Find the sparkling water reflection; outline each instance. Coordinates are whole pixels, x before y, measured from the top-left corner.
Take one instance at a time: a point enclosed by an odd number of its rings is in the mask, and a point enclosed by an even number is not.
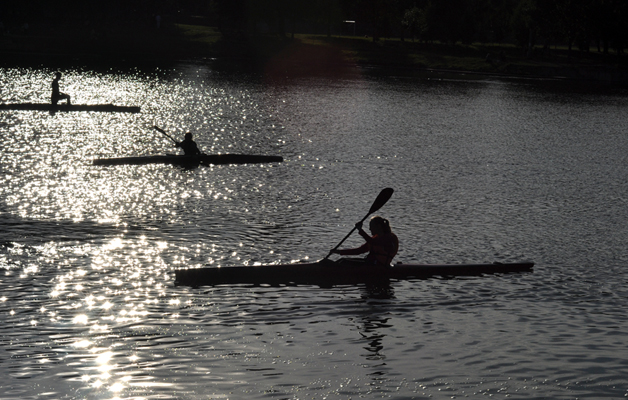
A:
[[[626,263],[628,181],[626,93],[588,90],[558,83],[381,78],[352,75],[342,80],[315,78],[276,82],[250,77],[223,76],[204,66],[183,64],[173,69],[124,72],[77,69],[64,71],[62,87],[76,102],[142,106],[141,114],[0,112],[0,246],[1,384],[0,398],[355,398],[359,397],[440,398],[489,396],[519,398],[620,398],[628,394],[625,345]],[[320,258],[362,217],[379,191],[388,185],[397,191],[382,211],[402,239],[399,261],[441,262],[534,260],[538,266],[533,274],[392,282],[386,286],[309,287],[224,286],[195,289],[173,286],[174,268],[282,262]],[[171,141],[152,128],[155,124],[177,137],[190,130],[204,151],[283,155],[283,164],[222,166],[186,170],[164,165],[93,167],[90,160],[100,157],[175,153]],[[0,69],[2,102],[46,102],[52,69]]]

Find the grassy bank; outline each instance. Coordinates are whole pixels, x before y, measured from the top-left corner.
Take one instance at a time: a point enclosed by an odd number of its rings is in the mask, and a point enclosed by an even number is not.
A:
[[[563,47],[554,47],[547,49],[536,49],[532,54],[528,54],[518,47],[506,44],[491,44],[453,45],[438,43],[424,43],[392,39],[375,42],[368,38],[350,37],[332,37],[305,35],[297,35],[295,41],[286,45],[287,49],[294,46],[293,53],[299,52],[298,48],[309,48],[328,55],[332,65],[340,60],[357,65],[377,67],[386,70],[406,71],[427,70],[441,70],[461,72],[515,76],[555,77],[604,81],[628,84],[628,63],[615,55],[606,55],[595,52],[587,52],[570,51]]]
[[[376,42],[364,37],[309,35],[296,35],[294,39],[260,35],[243,39],[225,40],[215,28],[200,25],[174,24],[157,29],[141,28],[92,31],[71,30],[46,27],[12,35],[5,34],[0,37],[0,53],[5,57],[24,55],[58,56],[75,59],[79,58],[163,60],[176,60],[194,58],[211,58],[223,61],[230,66],[263,69],[267,72],[279,74],[341,74],[356,66],[367,66],[386,71],[446,70],[484,74],[498,74],[518,76],[561,77],[624,84],[628,84],[628,67],[625,61],[615,55],[606,55],[595,52],[569,51],[565,48],[536,49],[532,54],[525,54],[521,48],[505,44],[490,44],[454,45],[416,42],[411,40],[385,39]]]

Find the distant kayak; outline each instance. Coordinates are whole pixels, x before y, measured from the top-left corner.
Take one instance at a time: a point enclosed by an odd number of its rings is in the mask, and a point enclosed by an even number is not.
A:
[[[243,164],[264,163],[283,162],[283,157],[279,156],[256,155],[240,154],[215,154],[213,155],[196,155],[192,156],[178,155],[165,155],[145,156],[112,158],[103,158],[93,160],[93,165],[111,166],[114,165],[134,165],[157,164],[166,164],[186,166],[200,166],[232,164]]]
[[[73,104],[69,105],[65,104],[61,104],[53,105],[49,103],[14,103],[12,104],[0,104],[0,110],[24,110],[47,111],[62,112],[83,111],[106,112],[115,112],[140,113],[140,107],[134,106],[118,106],[111,104]]]
[[[534,262],[469,264],[397,264],[387,267],[371,265],[343,260],[339,262],[324,260],[319,262],[305,263],[231,267],[218,267],[191,269],[175,269],[175,284],[194,286],[228,284],[312,284],[323,285],[356,284],[392,280],[419,279],[437,276],[447,277],[460,276],[475,276],[484,274],[529,272],[533,270]]]

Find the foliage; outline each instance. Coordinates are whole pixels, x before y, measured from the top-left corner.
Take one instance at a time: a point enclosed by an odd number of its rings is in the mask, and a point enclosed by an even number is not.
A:
[[[190,18],[201,18],[204,24],[218,27],[223,37],[240,39],[261,34],[268,34],[294,38],[295,33],[339,34],[343,33],[343,20],[355,21],[355,35],[371,37],[373,41],[394,37],[403,39],[407,36],[422,41],[437,41],[450,44],[479,42],[514,43],[528,51],[535,46],[548,47],[559,44],[583,51],[594,49],[607,54],[612,48],[620,55],[628,43],[628,1],[624,0],[351,0],[76,0],[22,0],[0,2],[0,20],[4,33],[15,33],[28,26],[37,26],[52,32],[71,27],[75,34],[82,29],[86,32],[110,32],[133,28],[148,29],[154,26],[156,14],[160,16],[164,24],[187,24]]]

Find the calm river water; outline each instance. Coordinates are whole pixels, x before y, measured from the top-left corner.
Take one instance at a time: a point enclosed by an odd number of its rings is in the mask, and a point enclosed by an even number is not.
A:
[[[142,106],[140,114],[74,112],[0,111],[0,399],[437,399],[489,397],[499,399],[618,399],[628,397],[628,249],[628,92],[549,81],[424,77],[377,77],[356,71],[338,78],[314,77],[282,80],[221,74],[204,65],[184,64],[167,68],[97,72],[83,68],[65,69],[60,88],[76,102]],[[366,213],[379,191],[388,186],[396,193],[378,213],[389,219],[402,244],[396,261],[438,263],[535,261],[534,273],[393,282],[388,287],[228,286],[193,288],[173,285],[175,268],[316,260],[323,257]],[[284,163],[225,166],[188,170],[164,165],[101,167],[91,165],[93,158],[177,152],[168,138],[151,128],[156,125],[179,138],[190,130],[204,152],[282,155]],[[0,68],[0,102],[47,102],[53,68]],[[356,234],[345,245],[361,244]]]

